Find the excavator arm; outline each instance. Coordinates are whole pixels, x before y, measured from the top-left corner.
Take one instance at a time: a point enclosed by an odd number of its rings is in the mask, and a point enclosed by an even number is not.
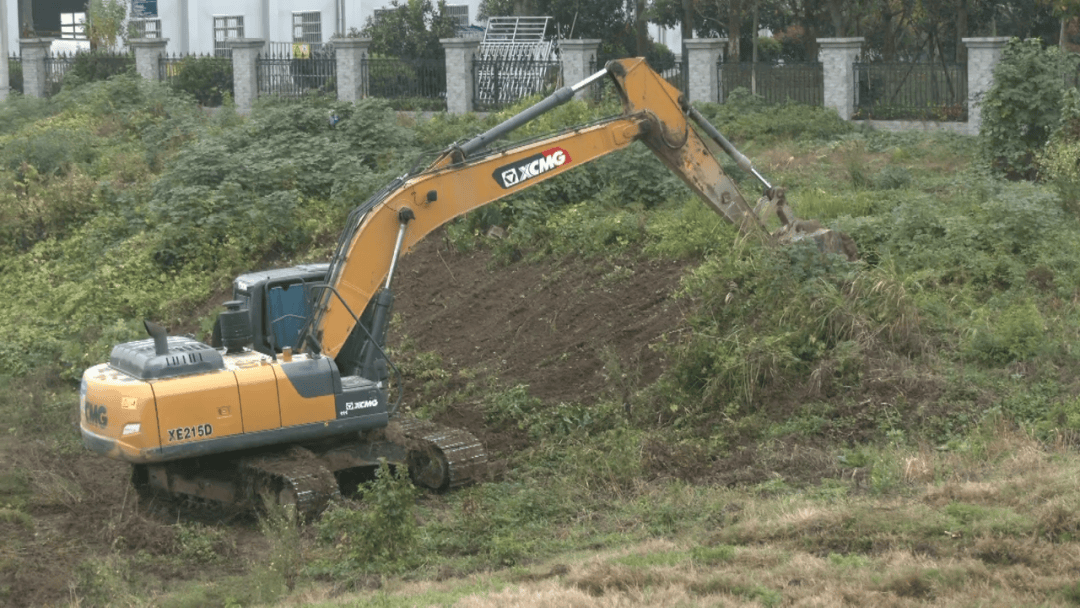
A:
[[[327,288],[319,300],[306,338],[309,348],[337,358],[371,302],[382,292],[388,292],[396,259],[432,231],[456,217],[527,188],[641,140],[711,208],[746,233],[771,238],[759,217],[748,204],[689,120],[704,122],[678,91],[639,58],[611,61],[605,69],[579,84],[561,89],[531,108],[463,144],[451,147],[426,169],[396,181],[361,208],[350,221],[331,264]],[[611,77],[624,105],[622,115],[545,138],[512,146],[499,151],[487,151],[488,145],[529,120],[572,98],[576,91],[606,74]],[[706,122],[702,127],[722,146],[731,146]],[[769,188],[766,193],[785,208],[782,190]],[[736,150],[724,148],[742,164],[750,165]],[[367,340],[381,345],[384,335],[369,335]],[[372,328],[385,327],[385,319],[369,323]],[[353,362],[363,357],[357,353],[346,357]]]

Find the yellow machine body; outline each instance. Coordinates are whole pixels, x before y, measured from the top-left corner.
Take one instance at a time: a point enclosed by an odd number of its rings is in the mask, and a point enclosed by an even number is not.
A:
[[[108,364],[95,365],[84,373],[81,395],[81,425],[84,442],[91,451],[135,464],[158,463],[206,455],[305,441],[372,428],[381,428],[387,424],[386,404],[372,383],[355,390],[334,390],[335,367],[329,358],[300,354],[286,362],[250,350],[239,354],[222,356],[222,369],[189,375],[141,380]],[[153,346],[148,339],[143,345],[144,349]]]

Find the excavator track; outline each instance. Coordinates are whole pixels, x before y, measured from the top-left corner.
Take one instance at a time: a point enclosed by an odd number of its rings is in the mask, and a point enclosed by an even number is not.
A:
[[[485,472],[488,459],[486,451],[478,439],[467,431],[443,426],[429,421],[412,418],[400,418],[391,422],[388,434],[391,439],[409,448],[410,454],[408,463],[414,482],[436,491],[451,490],[478,481]]]
[[[253,501],[259,502],[264,494],[281,505],[294,505],[299,519],[311,520],[323,511],[330,501],[340,497],[339,487],[334,476],[311,451],[298,447],[292,447],[286,453],[258,457],[246,460],[243,465],[243,475],[251,481]]]

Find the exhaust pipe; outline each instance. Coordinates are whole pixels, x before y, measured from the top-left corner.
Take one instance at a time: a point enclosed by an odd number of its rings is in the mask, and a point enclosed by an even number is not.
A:
[[[168,354],[169,350],[168,345],[168,338],[166,330],[161,326],[154,323],[148,320],[144,320],[144,326],[148,333],[154,340],[156,356],[160,356]]]

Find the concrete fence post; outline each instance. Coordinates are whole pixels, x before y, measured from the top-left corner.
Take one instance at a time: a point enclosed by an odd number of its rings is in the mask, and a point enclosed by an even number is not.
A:
[[[368,81],[369,72],[365,65],[371,40],[360,38],[335,38],[331,41],[334,47],[336,66],[336,83],[337,97],[339,101],[355,102],[369,96]]]
[[[232,53],[232,63],[235,104],[238,112],[248,114],[259,94],[257,72],[257,57],[264,47],[265,39],[253,39],[245,38],[228,40]]]
[[[473,111],[474,84],[473,61],[481,41],[474,38],[456,38],[452,39],[439,39],[445,51],[447,111],[452,114],[465,114]]]
[[[860,53],[865,39],[861,37],[852,38],[818,38],[819,50],[819,60],[823,65],[824,87],[824,106],[836,109],[842,120],[850,120],[854,113],[855,86],[854,79],[854,64]]]
[[[710,38],[708,39],[684,39],[684,43],[687,55],[687,62],[688,102],[719,102],[722,98],[718,65],[721,54],[728,41],[728,38]]]
[[[596,65],[597,55],[601,41],[597,39],[579,39],[575,40],[559,40],[559,50],[564,86],[571,86],[583,80],[594,72],[603,68],[604,66]],[[575,99],[582,99],[587,93],[586,88],[575,93]]]
[[[20,39],[20,53],[22,61],[23,81],[23,92],[25,96],[42,98],[46,96],[47,78],[46,58],[53,40],[46,38],[31,38],[29,39]]]
[[[973,135],[978,134],[981,128],[981,98],[990,88],[993,82],[993,71],[1000,60],[1004,49],[1008,41],[1008,37],[983,37],[981,38],[962,38],[968,50],[968,94],[967,101],[968,109],[967,132]]]
[[[158,81],[162,79],[160,67],[160,58],[165,55],[169,38],[141,38],[129,40],[129,44],[134,53],[136,70],[139,76],[146,80],[153,81]]]

